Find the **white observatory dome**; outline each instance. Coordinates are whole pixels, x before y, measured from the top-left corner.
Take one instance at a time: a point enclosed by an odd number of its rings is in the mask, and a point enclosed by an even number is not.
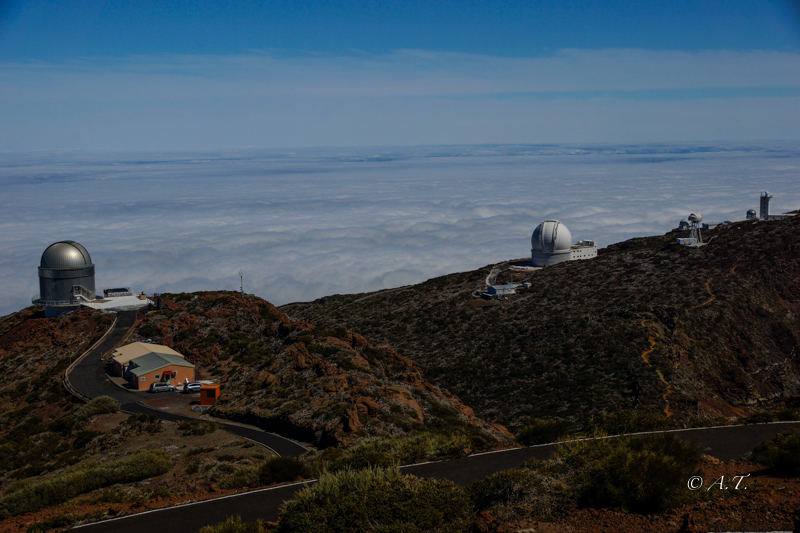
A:
[[[572,237],[570,232],[566,226],[557,220],[545,220],[534,230],[531,240],[531,251],[548,253],[562,251],[569,251],[572,244]]]
[[[692,222],[697,223],[702,221],[702,217],[700,214],[696,213],[691,213],[688,218],[690,222]]]

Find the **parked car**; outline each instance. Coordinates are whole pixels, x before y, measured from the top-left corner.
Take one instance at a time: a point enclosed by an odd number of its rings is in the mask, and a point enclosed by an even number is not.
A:
[[[176,387],[168,383],[162,382],[155,382],[157,383],[152,383],[148,391],[152,393],[163,392],[173,392],[177,391]]]
[[[191,383],[186,383],[183,388],[183,392],[185,393],[189,393],[200,392],[202,385],[202,383],[196,382],[189,382]]]

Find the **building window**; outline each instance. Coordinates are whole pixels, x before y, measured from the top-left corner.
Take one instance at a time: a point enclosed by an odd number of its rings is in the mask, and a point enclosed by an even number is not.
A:
[[[154,380],[158,380],[160,379],[160,375],[154,375]]]
[[[141,377],[140,380],[141,382],[145,382],[146,380],[146,378],[145,377]]]

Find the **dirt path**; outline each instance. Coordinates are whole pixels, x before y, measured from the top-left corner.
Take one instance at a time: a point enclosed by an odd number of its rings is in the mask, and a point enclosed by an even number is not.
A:
[[[672,392],[672,387],[659,369],[654,367],[650,361],[650,355],[657,347],[657,341],[655,336],[649,336],[650,347],[642,352],[641,356],[647,365],[655,370],[661,382],[666,386],[666,390],[662,396],[664,400],[664,414],[668,417],[673,417],[673,412],[670,407],[668,397]],[[653,327],[663,334],[658,325],[650,321],[645,320],[641,322],[643,327]]]
[[[705,288],[711,298],[693,307],[693,309],[703,307],[713,302],[716,298],[711,289],[710,285],[714,278],[709,278],[705,284]],[[734,274],[736,269],[739,265],[737,264],[732,267],[729,272],[724,278],[727,279]]]

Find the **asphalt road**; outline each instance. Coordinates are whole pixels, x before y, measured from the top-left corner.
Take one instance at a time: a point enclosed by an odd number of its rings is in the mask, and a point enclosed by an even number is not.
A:
[[[112,331],[84,357],[79,361],[69,374],[69,381],[75,389],[91,398],[103,395],[110,396],[118,400],[122,410],[129,413],[143,413],[152,414],[164,420],[171,421],[192,420],[192,418],[172,414],[138,404],[143,398],[143,394],[124,390],[110,381],[105,372],[105,363],[100,359],[121,341],[136,321],[138,311],[123,311],[118,313],[118,319]],[[224,423],[220,423],[221,428],[232,433],[259,443],[281,455],[298,456],[309,450],[293,441],[275,434],[253,428]],[[168,394],[180,394],[178,393],[158,393],[162,396]]]
[[[95,533],[135,533],[157,530],[166,523],[171,533],[195,533],[203,526],[220,522],[229,516],[241,516],[245,521],[266,520],[276,520],[281,503],[289,499],[308,482],[259,490],[221,498],[93,523],[80,527]],[[533,458],[542,460],[548,458],[557,446],[553,444],[478,454],[465,458],[400,467],[403,472],[417,476],[450,480],[462,486],[468,485],[493,473],[518,467],[525,461]],[[741,458],[757,444],[772,437],[780,431],[793,427],[800,427],[800,422],[784,422],[780,423],[670,431],[683,438],[696,443],[703,452],[726,461]]]

